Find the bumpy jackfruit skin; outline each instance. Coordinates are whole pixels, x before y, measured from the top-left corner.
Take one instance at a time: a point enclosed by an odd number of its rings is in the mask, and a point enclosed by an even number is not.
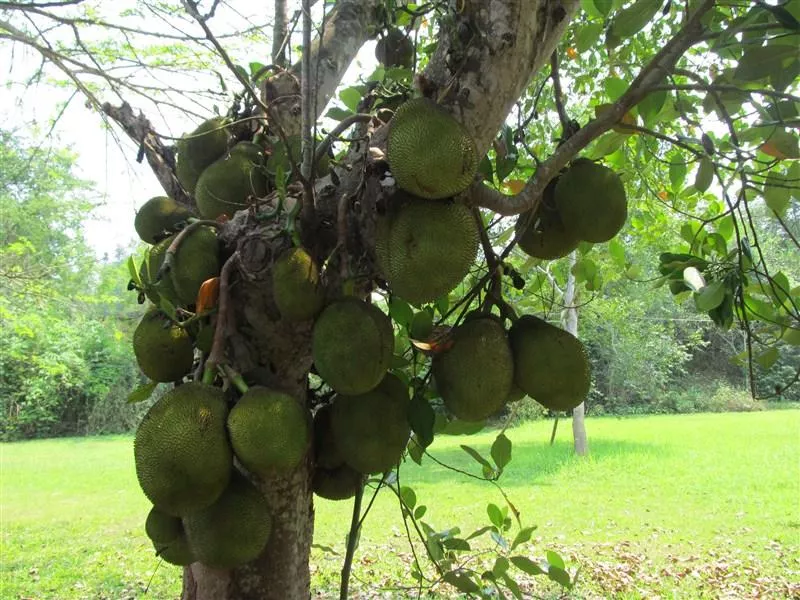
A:
[[[581,240],[596,243],[606,242],[614,237],[622,228],[627,218],[627,201],[624,186],[619,176],[610,169],[587,159],[577,159],[560,178],[555,189],[555,203],[565,229],[572,232]]]
[[[192,343],[187,331],[170,322],[159,310],[151,309],[144,315],[133,334],[133,350],[139,366],[144,375],[153,381],[162,382],[172,382],[180,380],[192,368],[193,356]]]
[[[354,497],[360,485],[363,478],[362,474],[348,466],[343,464],[337,467],[330,469],[318,467],[315,470],[312,484],[314,493],[322,498],[335,501],[348,499]]]
[[[391,171],[399,187],[417,196],[428,199],[439,199],[451,197],[465,190],[472,182],[478,167],[478,156],[475,143],[460,123],[434,101],[424,98],[411,99],[399,107],[390,121],[387,145],[387,156]]]
[[[519,216],[516,225],[516,232],[523,230],[518,242],[519,248],[532,257],[547,260],[557,259],[566,256],[578,247],[580,240],[573,232],[565,228],[557,211],[544,206],[538,211],[538,216],[532,219],[529,212],[524,213]]]
[[[359,394],[374,389],[385,376],[392,354],[394,340],[391,322],[379,309],[370,304],[354,298],[345,298],[328,305],[316,320],[312,334],[312,352],[317,372],[335,391],[345,394]]]
[[[262,494],[246,479],[237,472],[231,479],[230,484],[216,501],[209,506],[185,516],[183,520],[189,544],[197,560],[210,567],[221,569],[232,568],[254,560],[259,556],[267,544],[272,528],[268,505]]]
[[[177,304],[177,295],[171,277],[167,274],[163,276],[157,281],[158,272],[165,258],[166,252],[168,248],[175,236],[174,235],[160,241],[151,247],[145,258],[140,266],[139,275],[147,298],[158,307],[161,298],[164,298],[173,304]]]
[[[453,290],[466,276],[476,256],[478,245],[478,233],[477,224],[468,208],[460,204],[435,203],[417,200],[403,204],[392,217],[388,227],[379,228],[376,232],[377,238],[376,247],[387,248],[378,255],[378,262],[383,270],[392,292],[409,302],[416,305],[435,300]],[[382,238],[388,234],[388,240]]]
[[[377,388],[364,394],[349,396],[340,394],[334,400],[331,418],[331,425],[336,444],[347,465],[364,474],[379,473],[392,468],[400,458],[407,444],[410,432],[407,416],[408,402],[393,393],[391,387],[379,386]]]
[[[233,456],[227,437],[226,428],[227,406],[222,392],[218,389],[196,383],[187,383],[171,390],[152,406],[138,427],[134,442],[134,454],[137,477],[144,493],[159,510],[174,516],[183,516],[206,507],[215,501],[228,485],[233,467]]]
[[[157,556],[174,565],[184,566],[196,561],[189,547],[180,517],[169,515],[155,507],[153,507],[147,517],[145,525],[145,530],[155,549]]]
[[[220,117],[215,117],[205,121],[194,130],[182,138],[178,143],[178,164],[184,163],[187,173],[191,171],[199,174],[226,152],[230,136],[225,126],[225,120]]]
[[[197,170],[193,167],[191,165],[183,153],[179,152],[176,158],[176,164],[175,173],[178,180],[181,185],[187,193],[194,196],[197,182],[203,170]]]
[[[273,295],[275,303],[282,317],[287,320],[296,322],[312,319],[322,308],[324,301],[324,290],[320,283],[318,267],[312,257],[302,248],[292,248],[282,253],[273,266]]]
[[[173,231],[176,225],[185,221],[192,216],[191,212],[173,199],[166,196],[158,196],[150,199],[139,209],[134,220],[134,227],[141,240],[149,244],[154,244],[165,237],[164,233]]]
[[[195,190],[195,198],[199,212],[205,219],[215,219],[223,214],[231,216],[237,211],[247,207],[250,203],[249,198],[265,196],[267,189],[266,177],[262,170],[264,158],[255,145],[244,141],[246,148],[238,149],[239,143],[227,154],[217,160],[205,169],[198,179]]]
[[[332,429],[331,421],[332,405],[325,405],[318,410],[314,416],[313,425],[315,465],[319,468],[326,469],[335,469],[343,464],[344,460],[336,444]]]
[[[209,227],[201,227],[189,233],[182,242],[176,253],[172,267],[168,273],[175,290],[177,299],[182,305],[187,306],[195,304],[199,290],[203,282],[219,275],[220,270],[219,257],[219,246],[215,230]]]
[[[391,27],[384,36],[380,38],[376,45],[375,52],[375,56],[379,63],[386,67],[393,67],[410,68],[413,66],[414,48],[413,42],[398,28]]]
[[[512,386],[514,374],[514,365],[511,350],[504,328],[500,322],[489,316],[468,320],[452,332],[452,348],[435,356],[432,362],[432,371],[437,388],[443,399],[446,407],[459,419],[467,421],[480,421],[496,412],[504,405]]]
[[[231,410],[228,419],[228,430],[231,444],[235,454],[242,464],[251,472],[262,475],[288,471],[296,467],[305,455],[310,443],[310,428],[308,416],[298,401],[289,394],[261,387],[252,387],[242,396]]]
[[[526,394],[550,410],[559,411],[572,410],[584,401],[590,389],[591,377],[590,366],[585,348],[579,340],[568,332],[530,315],[525,315],[516,322],[508,334],[514,359],[515,373],[514,381]]]

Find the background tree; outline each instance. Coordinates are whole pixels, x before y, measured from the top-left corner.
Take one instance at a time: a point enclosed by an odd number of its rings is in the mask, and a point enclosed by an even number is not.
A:
[[[230,116],[255,122],[280,135],[302,134],[302,165],[294,181],[263,200],[268,212],[288,199],[301,208],[298,227],[291,218],[289,228],[321,263],[328,290],[346,288],[366,298],[374,289],[373,249],[376,211],[392,190],[384,184],[386,128],[382,121],[361,116],[379,108],[378,98],[394,83],[412,82],[412,73],[379,68],[363,85],[339,90],[344,107],[327,115],[341,121],[328,136],[334,142],[351,127],[333,173],[312,182],[315,152],[313,130],[357,51],[391,22],[417,36],[413,80],[415,91],[438,101],[464,126],[484,160],[477,180],[462,196],[482,217],[482,262],[460,289],[465,310],[489,297],[502,309],[508,258],[517,240],[504,217],[538,210],[547,185],[577,156],[601,160],[622,175],[631,198],[630,231],[658,236],[669,223],[667,208],[681,214],[680,238],[664,239],[658,277],[675,293],[687,295],[723,329],[740,322],[745,331],[751,385],[756,393],[756,363],[766,368],[779,361],[782,343],[797,344],[798,292],[787,274],[769,266],[753,214],[761,196],[774,217],[776,234],[797,249],[792,202],[798,196],[797,97],[791,92],[800,64],[797,56],[798,6],[704,0],[689,2],[578,0],[464,0],[415,4],[341,0],[316,7],[306,0],[291,20],[281,2],[270,41],[261,28],[231,17],[223,24],[224,2],[139,3],[119,15],[108,15],[90,1],[66,0],[59,2],[1,3],[0,38],[36,50],[43,60],[38,78],[56,73],[81,92],[91,105],[135,141],[168,195],[190,208],[194,202],[176,179],[173,147],[161,132],[176,111],[205,115],[203,100],[225,100],[227,88],[238,90],[226,101]],[[221,272],[217,334],[209,363],[229,365],[267,383],[276,383],[311,408],[319,401],[307,383],[312,361],[308,323],[287,327],[270,316],[265,295],[270,269],[263,266],[269,243],[284,234],[284,227],[248,217],[258,206],[238,212],[219,232],[232,255]],[[273,529],[266,551],[255,562],[220,572],[196,563],[185,570],[185,598],[303,598],[309,595],[308,558],[313,528],[310,458],[288,475],[260,478],[259,486],[270,507]],[[585,243],[572,273],[588,291],[599,291],[604,283],[592,250]],[[303,57],[287,70],[252,59],[254,48],[278,65],[291,48],[291,27],[303,21]],[[203,75],[219,62],[223,92],[207,92]],[[633,279],[638,274],[623,248],[610,242],[607,248]],[[468,572],[454,572],[448,580],[466,591],[481,591]],[[550,92],[561,76],[566,99]],[[148,26],[155,18],[165,25],[163,31]],[[137,114],[127,100],[149,112]],[[796,369],[780,390],[798,378]],[[246,40],[247,54],[235,53]]]

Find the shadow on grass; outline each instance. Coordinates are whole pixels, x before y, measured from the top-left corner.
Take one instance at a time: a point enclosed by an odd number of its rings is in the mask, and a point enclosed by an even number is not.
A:
[[[663,456],[671,451],[670,447],[657,443],[642,443],[623,440],[597,439],[589,441],[589,457],[579,457],[575,455],[571,440],[556,441],[551,447],[548,440],[536,441],[532,440],[516,441],[512,432],[508,434],[512,441],[512,460],[507,466],[501,480],[504,487],[539,485],[544,486],[553,485],[548,480],[563,469],[573,467],[582,468],[610,461],[619,461],[622,468],[634,456]],[[482,466],[465,452],[459,445],[467,445],[478,451],[489,463],[493,463],[490,452],[490,443],[478,443],[470,436],[455,438],[447,447],[431,448],[429,456],[424,457],[422,469],[416,469],[413,478],[420,483],[449,483],[463,482],[467,479],[465,475],[454,470],[458,469],[481,477]],[[437,464],[432,458],[444,464]]]

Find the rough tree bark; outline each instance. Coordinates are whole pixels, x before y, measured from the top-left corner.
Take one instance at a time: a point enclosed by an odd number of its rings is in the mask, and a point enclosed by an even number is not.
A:
[[[577,261],[577,255],[574,250],[570,256],[570,269],[564,294],[564,310],[563,321],[566,331],[577,337],[578,333],[578,312],[576,303],[577,299],[576,279],[572,270]],[[575,453],[580,456],[588,455],[588,444],[585,423],[585,403],[582,403],[572,411],[572,427]]]

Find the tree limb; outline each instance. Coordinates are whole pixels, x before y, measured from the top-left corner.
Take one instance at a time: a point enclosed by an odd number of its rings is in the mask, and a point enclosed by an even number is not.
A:
[[[714,6],[715,0],[704,0],[684,26],[655,56],[640,72],[622,96],[604,113],[591,121],[556,149],[552,156],[541,164],[521,192],[515,195],[505,195],[480,182],[473,185],[468,192],[473,204],[490,209],[502,215],[514,215],[537,207],[545,187],[573,157],[593,140],[610,129],[621,120],[627,112],[663,81],[686,51],[700,39],[704,30],[701,22],[702,16]]]

